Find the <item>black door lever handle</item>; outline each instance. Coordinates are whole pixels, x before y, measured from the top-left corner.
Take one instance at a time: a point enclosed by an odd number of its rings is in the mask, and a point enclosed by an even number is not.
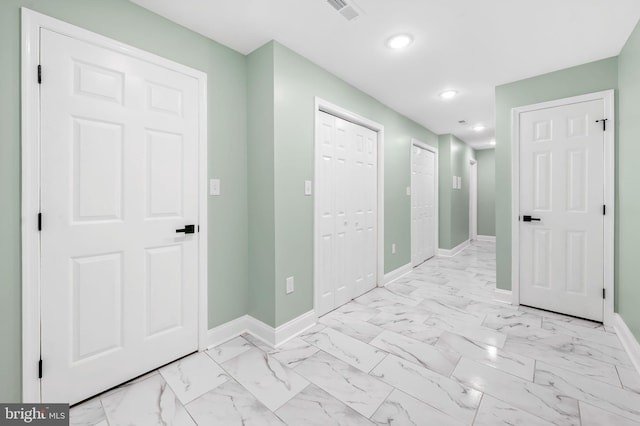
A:
[[[536,218],[529,215],[523,215],[523,221],[525,222],[538,221],[542,220],[540,218]]]
[[[181,229],[176,229],[176,233],[180,233],[191,234],[195,233],[195,225],[186,225],[185,228]]]

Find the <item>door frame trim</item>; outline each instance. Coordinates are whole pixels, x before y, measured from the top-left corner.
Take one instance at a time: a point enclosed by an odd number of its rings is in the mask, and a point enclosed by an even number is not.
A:
[[[607,295],[603,303],[603,323],[609,325],[613,323],[614,315],[614,240],[615,218],[615,132],[616,128],[615,105],[615,96],[614,89],[540,103],[514,108],[512,110],[511,127],[512,131],[511,144],[511,166],[512,186],[511,190],[512,202],[511,245],[512,267],[512,305],[519,305],[520,297],[519,267],[520,263],[519,246],[519,223],[518,219],[520,200],[519,188],[520,174],[519,166],[520,150],[520,115],[526,112],[596,100],[603,100],[605,113],[611,125],[604,134],[604,200],[607,210],[604,220],[603,259],[604,265],[604,286]]]
[[[37,67],[40,55],[40,29],[46,29],[122,53],[165,68],[190,76],[198,81],[199,138],[198,145],[199,160],[198,185],[198,209],[200,232],[198,240],[198,350],[206,350],[208,325],[207,300],[208,285],[207,242],[208,229],[207,221],[207,74],[186,66],[26,8],[21,7],[21,88],[22,112],[21,131],[22,183],[21,187],[22,285],[22,402],[41,402],[41,389],[37,366],[40,358],[41,321],[40,276],[41,255],[40,250],[40,234],[37,228],[37,215],[40,209],[40,86],[37,81]]]
[[[477,241],[478,237],[478,161],[474,158],[469,159],[469,237],[469,241]],[[473,199],[474,203],[471,203]]]
[[[313,280],[314,310],[318,313],[319,288],[317,284],[319,271],[316,267],[319,252],[317,234],[318,236],[318,212],[316,208],[316,198],[318,191],[317,166],[316,168],[317,156],[318,135],[317,128],[320,121],[319,114],[324,112],[362,126],[378,133],[377,148],[377,248],[376,287],[384,287],[384,125],[359,115],[337,105],[316,96],[314,102],[314,137],[313,160],[314,179],[313,204]]]
[[[436,256],[439,248],[439,182],[438,178],[439,170],[438,164],[439,158],[438,148],[427,144],[415,138],[411,138],[410,150],[410,166],[409,170],[410,178],[410,185],[413,185],[412,179],[413,153],[413,145],[433,153],[435,157],[434,184],[434,238],[434,256]],[[410,223],[410,241],[412,240],[414,231],[413,226],[413,221],[411,218]],[[410,261],[412,268],[419,264],[413,264],[413,245],[411,241],[411,256]],[[412,208],[413,188],[411,188],[410,210]]]

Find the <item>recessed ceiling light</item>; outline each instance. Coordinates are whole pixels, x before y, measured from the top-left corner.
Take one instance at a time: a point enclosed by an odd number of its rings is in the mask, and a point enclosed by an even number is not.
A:
[[[401,49],[406,47],[410,45],[413,41],[413,37],[408,34],[399,34],[390,38],[387,42],[387,46],[393,49]]]
[[[497,145],[496,144],[496,141],[495,140],[491,140],[489,144],[493,146]]]
[[[441,92],[439,96],[444,99],[450,99],[456,96],[459,93],[455,90],[449,90],[447,91]]]
[[[484,130],[486,127],[485,126],[481,124],[478,124],[473,127],[473,130],[478,131],[478,132]]]

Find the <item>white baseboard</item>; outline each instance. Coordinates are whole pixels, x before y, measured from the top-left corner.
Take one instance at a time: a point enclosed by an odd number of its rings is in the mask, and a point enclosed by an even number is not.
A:
[[[394,281],[411,272],[413,268],[411,262],[395,270],[385,274],[384,277],[383,285],[386,285]]]
[[[496,288],[494,291],[494,300],[501,303],[512,304],[513,297],[512,292],[513,291]]]
[[[628,327],[623,318],[618,313],[614,313],[614,328],[623,346],[630,358],[636,370],[640,373],[640,345],[635,337]]]
[[[232,339],[248,331],[249,327],[249,315],[244,315],[212,329],[208,330],[207,337],[207,348],[213,347]]]
[[[440,247],[437,251],[437,255],[439,256],[446,257],[452,257],[458,254],[468,247],[470,246],[470,242],[471,241],[467,240],[461,243],[457,246],[451,249],[440,249]]]
[[[481,242],[496,242],[496,236],[478,235],[476,239]]]
[[[318,317],[313,309],[304,314],[276,328],[274,333],[275,337],[274,347],[277,347],[312,327],[318,323]]]
[[[245,315],[209,330],[207,336],[207,348],[211,348],[236,337],[244,333],[249,333],[271,346],[275,348],[298,335],[313,326],[317,323],[317,316],[314,309],[304,314],[274,329],[274,328],[255,318],[249,315]]]

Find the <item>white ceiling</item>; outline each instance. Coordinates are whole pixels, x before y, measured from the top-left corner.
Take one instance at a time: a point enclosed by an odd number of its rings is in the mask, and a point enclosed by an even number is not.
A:
[[[246,55],[270,40],[276,40],[396,110],[438,134],[452,133],[475,148],[486,147],[494,137],[495,117],[494,86],[617,55],[640,18],[640,0],[345,0],[363,12],[355,21],[347,21],[324,0],[130,0]],[[388,37],[401,32],[410,32],[416,41],[403,51],[392,51],[384,45]],[[452,87],[460,92],[456,98],[444,102],[437,94]],[[470,128],[477,123],[486,124],[486,131],[476,132]],[[459,125],[458,120],[466,120],[467,126]]]

